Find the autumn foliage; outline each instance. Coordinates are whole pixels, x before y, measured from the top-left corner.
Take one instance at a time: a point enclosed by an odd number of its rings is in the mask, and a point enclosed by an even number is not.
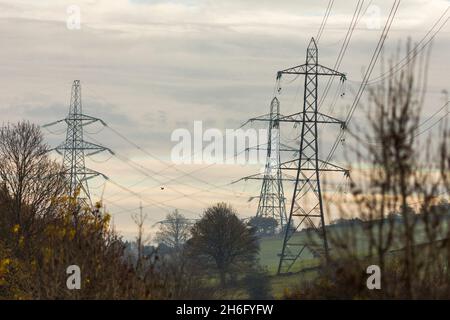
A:
[[[139,299],[166,298],[171,296],[170,279],[160,272],[156,274],[151,266],[143,273],[138,275],[132,264],[126,260],[124,253],[124,244],[121,239],[110,227],[110,217],[107,213],[95,214],[102,209],[99,202],[95,211],[88,207],[78,200],[66,196],[65,180],[60,174],[60,167],[48,157],[48,147],[44,144],[39,127],[25,122],[14,125],[8,125],[0,129],[0,299]],[[69,265],[78,265],[82,271],[82,290],[68,290],[66,283],[67,277],[66,270]]]

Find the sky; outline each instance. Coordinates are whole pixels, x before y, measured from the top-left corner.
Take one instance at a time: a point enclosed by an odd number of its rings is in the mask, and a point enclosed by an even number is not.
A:
[[[249,181],[228,185],[244,176],[260,172],[261,165],[222,164],[174,164],[171,152],[176,143],[170,139],[175,129],[185,129],[193,133],[194,121],[202,121],[203,129],[214,128],[221,132],[237,128],[249,118],[267,113],[274,93],[276,71],[304,63],[306,48],[311,37],[316,37],[329,0],[310,1],[288,0],[284,1],[248,0],[244,1],[180,0],[96,0],[72,1],[0,0],[0,107],[2,123],[26,120],[42,125],[65,117],[69,108],[72,80],[81,79],[84,113],[103,119],[116,133],[99,125],[84,128],[86,140],[102,144],[115,152],[116,156],[101,154],[87,158],[86,165],[109,176],[110,183],[99,178],[89,182],[94,200],[102,198],[113,218],[116,229],[128,239],[136,234],[131,215],[139,210],[140,203],[148,216],[147,231],[153,230],[155,224],[176,208],[190,218],[198,218],[205,207],[219,201],[226,201],[233,205],[243,218],[256,213],[257,201],[248,199],[259,194],[260,181]],[[346,86],[333,85],[324,105],[331,104],[335,92],[339,94],[332,116],[344,118],[353,98],[350,91],[357,89],[374,50],[393,1],[365,0],[363,14],[358,23],[339,69],[348,75]],[[418,43],[450,4],[446,0],[410,0],[402,1],[385,44],[384,56],[400,60],[405,53],[396,54],[398,47],[404,47],[407,37]],[[443,101],[443,90],[448,90],[450,27],[446,24],[434,38],[428,72],[428,87],[424,111],[425,117],[439,109]],[[319,63],[330,67],[334,65],[357,2],[335,0],[319,42]],[[287,79],[279,96],[281,112],[287,114],[299,112],[302,106],[302,79]],[[53,147],[64,140],[64,125],[44,130],[46,142]],[[320,133],[321,151],[324,155],[336,136],[338,129],[327,129]],[[287,126],[281,130],[285,141],[295,143],[296,128]],[[365,120],[362,106],[356,110],[353,122],[360,125]],[[345,166],[344,148],[340,147],[334,160]],[[379,64],[374,68],[373,79],[382,71]],[[291,186],[286,186],[286,198],[291,198]],[[119,188],[116,184],[122,185],[132,193]]]

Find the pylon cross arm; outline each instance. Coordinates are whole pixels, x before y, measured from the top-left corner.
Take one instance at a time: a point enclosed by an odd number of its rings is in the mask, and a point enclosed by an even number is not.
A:
[[[85,178],[82,180],[88,180],[96,177],[99,176],[103,177],[106,180],[108,180],[108,177],[102,173],[99,172],[88,168],[85,168],[85,173],[84,171]]]
[[[319,64],[315,65],[307,64],[304,64],[293,67],[280,71],[278,71],[277,76],[277,81],[281,78],[283,74],[293,74],[297,75],[308,74],[314,74],[324,76],[339,76],[344,80],[346,79],[346,75],[342,73],[327,67],[323,66]],[[310,68],[312,67],[318,67],[316,68]]]
[[[258,121],[267,122],[274,121],[278,121],[278,117],[282,117],[284,116],[280,114],[275,117],[271,114],[270,113],[256,117],[248,119],[245,123],[244,123],[239,127],[241,128],[250,123]]]
[[[313,158],[309,159],[302,157],[300,160],[300,158],[295,159],[284,162],[280,164],[281,169],[286,170],[298,170],[298,163],[301,159],[302,162],[301,170],[306,171],[316,170],[323,171],[327,171],[342,172],[347,173],[348,169],[343,168],[334,164],[318,159],[317,160],[319,164],[319,169],[315,168],[315,166],[311,165],[311,162],[315,162]]]
[[[115,154],[110,149],[97,144],[85,141],[82,141],[79,146],[73,147],[75,146],[69,145],[65,142],[53,149],[59,153],[61,153],[65,150],[80,150],[91,151],[87,154],[87,156],[96,154],[100,152],[107,151],[112,154]]]
[[[291,146],[281,143],[279,144],[280,148],[279,147],[278,151],[285,152],[297,152],[299,148],[295,148]],[[254,150],[268,150],[268,143],[263,143],[265,144],[261,144],[251,147],[249,147],[245,148],[245,151]]]
[[[307,122],[313,122],[331,124],[338,124],[342,126],[344,126],[345,122],[333,117],[323,114],[319,112],[308,111],[306,112],[300,112],[285,116],[280,117],[279,121],[282,122],[291,122],[298,123],[303,121],[303,119]],[[315,120],[315,116],[317,113],[317,121]]]
[[[268,122],[271,121],[278,120],[277,118],[271,117],[271,114],[270,114],[263,116],[249,119],[248,122],[260,121],[264,121]],[[279,116],[278,114],[278,117],[282,117],[281,113]]]
[[[97,122],[97,121],[101,123],[102,125],[107,126],[107,124],[102,120],[101,119],[86,115],[82,114],[77,114],[76,116],[72,115],[69,115],[68,117],[46,124],[42,125],[43,128],[45,128],[58,124],[62,122],[70,123],[73,121],[81,121],[83,126],[84,126]]]
[[[64,121],[66,121],[66,119],[62,119],[46,124],[42,125],[42,128],[46,128],[60,123]]]

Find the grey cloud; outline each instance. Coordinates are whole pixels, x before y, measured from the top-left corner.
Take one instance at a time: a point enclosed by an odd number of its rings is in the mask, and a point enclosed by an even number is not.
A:
[[[2,41],[0,77],[2,119],[13,120],[25,118],[40,123],[50,122],[67,114],[71,80],[81,78],[83,89],[83,106],[86,113],[103,119],[129,138],[163,159],[169,159],[171,146],[170,135],[175,128],[191,128],[193,120],[204,120],[204,127],[238,128],[247,118],[267,113],[274,88],[276,70],[304,63],[306,46],[310,37],[315,36],[328,1],[271,1],[267,0],[225,1],[138,1],[81,1],[83,25],[81,31],[68,31],[65,26],[64,5],[38,1],[8,1],[0,3],[0,37]],[[385,55],[390,56],[396,49],[398,40],[412,34],[419,41],[449,2],[415,0],[402,2],[398,16],[387,41]],[[321,63],[331,68],[334,64],[353,11],[355,3],[336,1],[319,46]],[[360,81],[361,69],[368,64],[381,30],[367,30],[362,22],[355,32],[340,69],[348,74],[350,80]],[[436,39],[430,67],[430,83],[436,93],[430,92],[426,112],[432,113],[437,101],[441,98],[440,89],[448,89],[446,56],[449,49],[448,32],[443,30]],[[282,81],[281,108],[283,113],[292,113],[301,110],[302,80],[287,77]],[[144,155],[106,129],[95,137],[106,145],[131,157]],[[349,88],[358,89],[358,83],[348,81],[345,99],[339,99],[335,109],[335,116],[344,113],[345,107],[353,101]],[[326,131],[322,137],[325,150],[334,138],[334,133]],[[387,0],[373,2],[382,8],[384,15],[392,3]],[[207,172],[206,177],[214,177],[213,172]],[[325,83],[320,82],[319,95]],[[377,65],[373,75],[380,73]],[[355,119],[363,114],[358,110]],[[326,105],[332,101],[331,93]],[[330,92],[337,91],[335,85]],[[126,180],[126,176],[117,178]]]

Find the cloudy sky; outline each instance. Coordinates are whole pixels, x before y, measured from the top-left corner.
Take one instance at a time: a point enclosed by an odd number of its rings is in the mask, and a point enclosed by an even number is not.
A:
[[[128,142],[110,130],[95,126],[87,128],[86,140],[98,142],[114,150],[119,156],[97,155],[87,160],[88,167],[105,173],[113,181],[130,189],[130,193],[100,179],[90,182],[95,200],[102,194],[108,210],[113,214],[117,230],[129,238],[134,234],[134,228],[130,216],[141,204],[149,216],[148,229],[175,207],[191,218],[198,217],[205,206],[218,201],[231,202],[243,217],[254,214],[257,203],[248,199],[259,194],[259,183],[250,181],[224,186],[230,182],[261,170],[259,165],[173,165],[170,152],[175,144],[170,138],[173,131],[179,128],[192,130],[194,121],[202,121],[204,128],[234,129],[250,117],[267,113],[274,91],[276,70],[304,63],[306,47],[311,37],[317,35],[329,0],[310,1],[288,0],[284,1],[252,0],[241,1],[183,0],[60,0],[0,0],[0,108],[3,122],[25,119],[41,125],[65,117],[68,111],[71,85],[74,79],[81,79],[84,113],[104,119],[113,130],[128,138]],[[334,85],[324,104],[331,103],[335,93],[347,93],[338,99],[332,115],[343,118],[353,100],[351,89],[356,91],[382,31],[376,24],[384,25],[393,1],[365,0],[363,8],[364,13],[358,23],[340,67],[348,76],[347,86]],[[449,6],[449,2],[442,0],[408,0],[401,3],[385,45],[384,56],[391,57],[404,43],[409,35],[413,41],[420,41]],[[445,24],[433,41],[429,71],[428,88],[424,114],[431,114],[441,107],[443,100],[442,90],[448,90],[450,27]],[[320,63],[330,67],[334,65],[358,1],[335,0],[319,43]],[[282,114],[297,113],[301,109],[302,80],[285,83],[280,98]],[[45,131],[47,142],[54,147],[64,139],[64,126]],[[333,140],[337,131],[328,128],[320,137],[325,149]],[[283,133],[287,142],[295,136],[295,129],[288,125]],[[361,108],[357,110],[352,121],[361,122],[364,116]],[[72,28],[79,8],[81,22],[80,29]],[[380,74],[380,67],[376,65],[372,78]],[[337,163],[343,159],[341,149],[336,156]],[[291,188],[286,186],[287,198],[291,198]]]

